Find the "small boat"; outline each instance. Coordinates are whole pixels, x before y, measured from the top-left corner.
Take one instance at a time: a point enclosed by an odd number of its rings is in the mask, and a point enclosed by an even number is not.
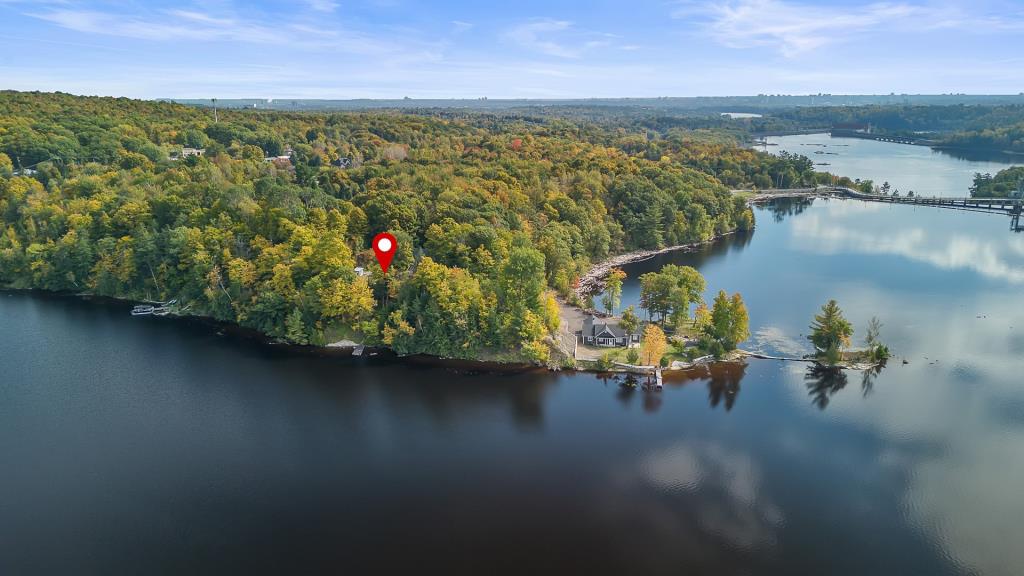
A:
[[[656,388],[661,389],[663,388],[663,381],[662,374],[661,370],[657,370],[656,373]]]
[[[135,316],[146,315],[150,315],[154,313],[156,307],[149,305],[137,305],[131,310],[131,315]]]
[[[156,316],[164,316],[169,315],[171,311],[170,307],[166,306],[155,308],[152,310],[152,314]]]

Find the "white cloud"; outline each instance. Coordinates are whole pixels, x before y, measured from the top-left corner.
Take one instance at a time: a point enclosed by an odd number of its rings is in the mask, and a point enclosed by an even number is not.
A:
[[[307,0],[307,3],[313,10],[321,12],[333,12],[339,7],[338,3],[331,0]]]
[[[859,7],[828,7],[784,2],[780,0],[731,0],[733,1],[696,4],[687,3],[672,15],[677,18],[703,17],[706,32],[719,42],[733,48],[774,47],[787,56],[793,56],[877,27],[890,25],[895,21],[922,16],[921,7],[905,4],[878,3]]]
[[[576,28],[572,22],[547,18],[540,18],[512,27],[504,33],[505,38],[533,52],[569,59],[577,59],[596,49],[618,47],[622,36],[610,33],[587,30]]]
[[[548,55],[566,58],[578,58],[583,50],[555,42],[547,37],[552,33],[569,30],[571,23],[567,21],[548,19],[541,19],[514,27],[506,32],[506,37],[525,48]]]
[[[474,24],[469,22],[458,20],[454,20],[450,22],[456,32],[463,32],[468,30],[474,27]]]
[[[1024,13],[1008,11],[986,14],[978,7],[967,10],[948,3],[877,2],[863,5],[826,6],[781,0],[727,0],[723,2],[701,1],[684,1],[672,14],[675,19],[694,21],[704,32],[721,44],[734,48],[772,47],[787,57],[793,57],[835,43],[848,41],[859,36],[879,31],[903,35],[938,30],[957,29],[965,33],[994,32],[1008,32],[1024,30]]]
[[[275,45],[300,50],[367,55],[415,60],[437,60],[440,47],[438,43],[416,42],[413,35],[375,34],[318,25],[308,19],[281,20],[270,23],[229,15],[213,14],[181,9],[152,12],[140,11],[132,14],[70,8],[60,8],[28,15],[80,33],[158,42],[228,42]]]
[[[30,15],[77,32],[159,41],[174,40],[214,41],[221,40],[261,43],[280,43],[287,40],[280,32],[260,25],[240,22],[233,19],[217,18],[198,13],[178,10],[166,12],[163,16],[133,16],[79,9],[60,9]]]

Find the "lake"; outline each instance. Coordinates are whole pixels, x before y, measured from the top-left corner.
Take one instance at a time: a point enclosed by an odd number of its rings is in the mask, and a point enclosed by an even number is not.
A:
[[[995,173],[1010,166],[1024,164],[1024,157],[995,153],[965,153],[939,151],[923,146],[906,145],[853,138],[833,138],[827,133],[770,137],[764,139],[771,145],[757,148],[776,154],[782,151],[808,156],[816,165],[816,169],[851,178],[870,179],[880,187],[885,181],[904,195],[909,191],[925,196],[968,196],[974,173]]]
[[[813,371],[806,364],[756,360],[668,378],[662,393],[629,389],[595,375],[533,371],[509,374],[473,374],[401,361],[302,353],[245,339],[196,321],[130,317],[128,304],[0,291],[0,574],[423,572],[478,574],[568,573],[663,574],[1024,574],[1022,479],[1024,475],[1024,235],[1011,233],[1005,216],[835,200],[783,202],[756,210],[756,231],[728,237],[695,253],[673,253],[629,266],[624,301],[636,300],[636,276],[669,262],[698,266],[708,279],[709,291],[740,291],[748,304],[754,338],[746,347],[799,354],[813,313],[829,298],[836,298],[861,335],[869,317],[878,316],[895,358],[879,373]]]

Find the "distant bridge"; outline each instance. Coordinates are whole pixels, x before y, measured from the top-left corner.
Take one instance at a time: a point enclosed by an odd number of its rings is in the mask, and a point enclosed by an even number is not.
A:
[[[877,134],[853,130],[832,128],[829,132],[830,136],[839,137],[858,138],[886,142],[924,146],[931,146],[939,143],[935,140],[912,137]]]
[[[1022,207],[1022,198],[970,197],[933,197],[876,195],[866,194],[846,187],[832,187],[830,189],[843,196],[869,201],[897,204],[908,204],[971,211],[998,213],[1008,214],[1011,218],[1010,230],[1017,232],[1024,231],[1024,227],[1021,223]]]
[[[933,207],[969,211],[1008,214],[1011,218],[1010,230],[1017,232],[1024,231],[1021,217],[1024,210],[1024,198],[972,197],[942,197],[900,196],[866,194],[850,188],[837,186],[822,186],[814,188],[784,189],[771,189],[760,191],[733,191],[745,193],[754,192],[754,196],[749,199],[750,203],[763,202],[778,198],[795,197],[821,197],[836,196],[875,202]]]

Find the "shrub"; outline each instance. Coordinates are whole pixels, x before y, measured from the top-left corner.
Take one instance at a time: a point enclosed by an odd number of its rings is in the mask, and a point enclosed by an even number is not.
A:
[[[627,351],[626,358],[628,363],[632,365],[636,365],[639,360],[639,351],[635,348],[631,348]]]

